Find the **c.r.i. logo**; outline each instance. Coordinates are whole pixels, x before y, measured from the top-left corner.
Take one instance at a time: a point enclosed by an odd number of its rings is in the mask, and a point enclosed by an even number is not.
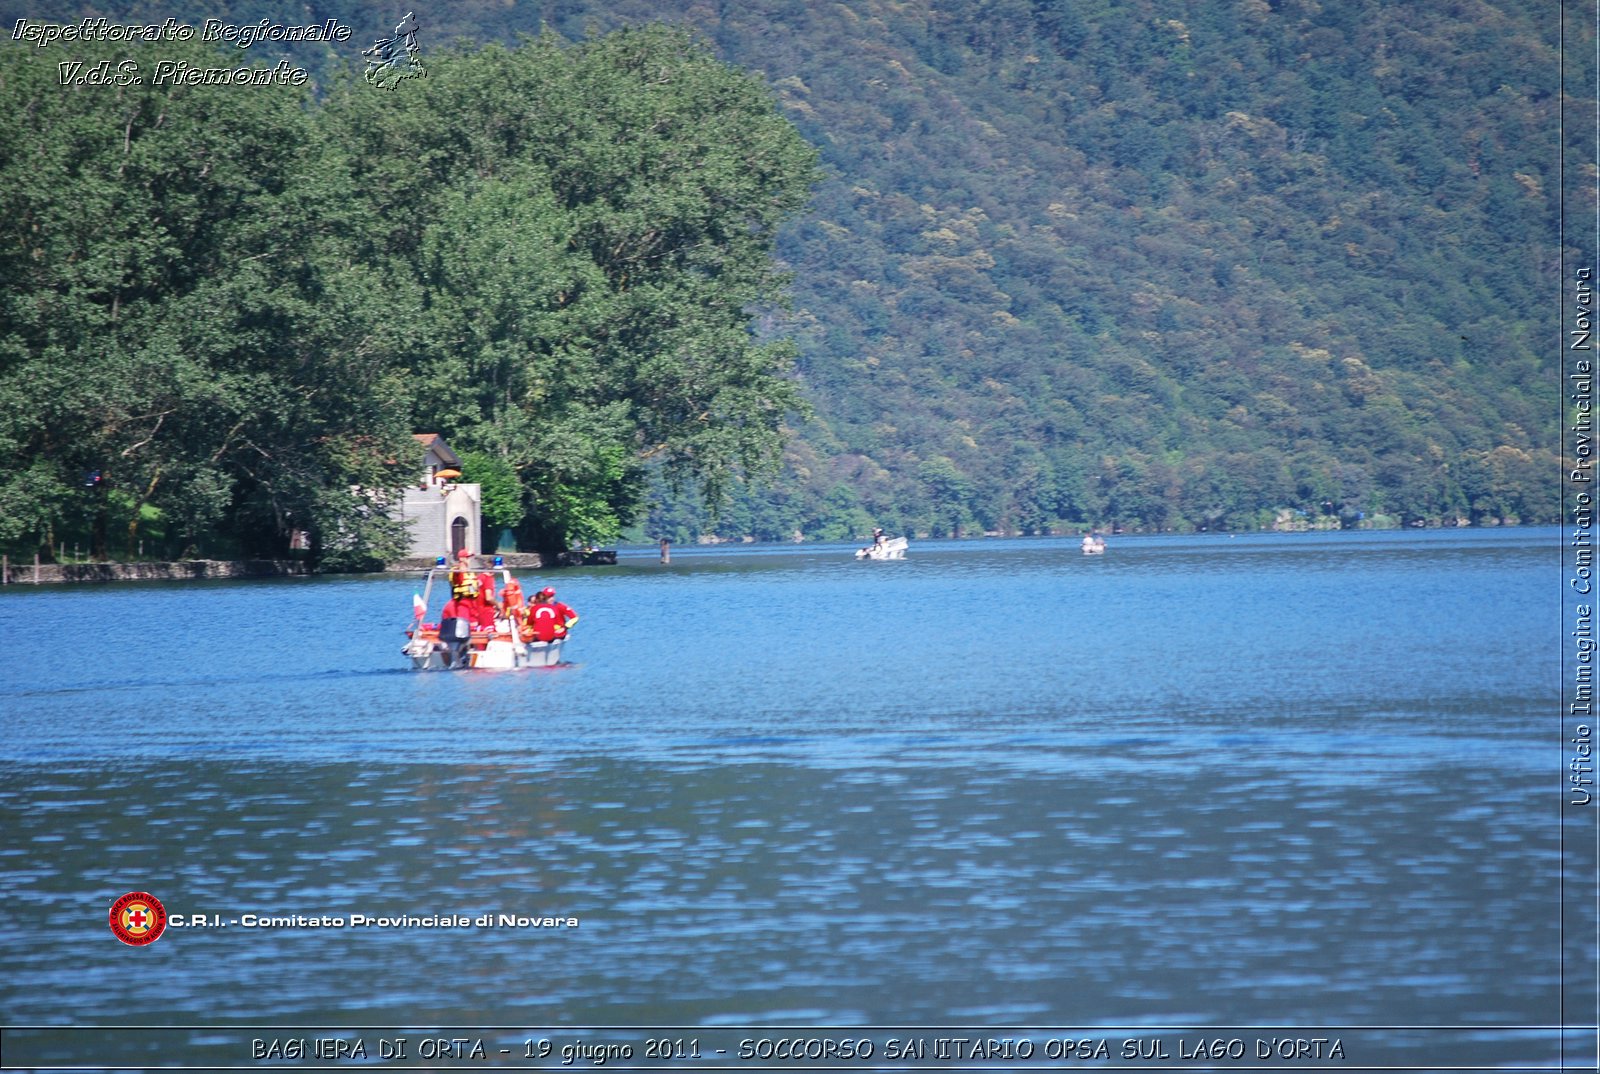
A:
[[[144,892],[130,892],[117,899],[111,906],[109,920],[111,931],[124,944],[135,946],[148,945],[160,937],[167,924],[167,914],[161,902],[152,895]]]

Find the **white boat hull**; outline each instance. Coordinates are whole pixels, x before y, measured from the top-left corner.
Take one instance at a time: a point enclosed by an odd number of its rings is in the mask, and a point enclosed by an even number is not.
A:
[[[465,660],[456,660],[443,643],[425,638],[412,640],[403,650],[416,670],[481,669],[513,670],[522,668],[554,666],[561,663],[565,639],[548,642],[520,642],[500,637],[489,640],[480,650],[468,646],[462,654]]]
[[[908,539],[903,536],[886,540],[882,543],[857,550],[855,554],[857,559],[882,561],[903,559],[908,547]]]

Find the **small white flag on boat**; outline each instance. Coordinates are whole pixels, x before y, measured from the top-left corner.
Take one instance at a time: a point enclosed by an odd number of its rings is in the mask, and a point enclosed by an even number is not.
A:
[[[414,617],[419,619],[424,616],[426,607],[425,603],[420,595],[414,593],[413,598],[413,603]]]

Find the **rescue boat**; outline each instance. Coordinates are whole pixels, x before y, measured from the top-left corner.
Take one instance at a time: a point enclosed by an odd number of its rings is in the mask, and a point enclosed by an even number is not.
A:
[[[566,637],[547,642],[524,638],[517,625],[502,616],[496,618],[492,628],[475,628],[463,631],[461,636],[451,638],[441,637],[441,627],[451,623],[466,626],[465,620],[426,621],[431,593],[437,578],[448,599],[450,591],[449,575],[452,570],[442,558],[428,571],[423,593],[414,598],[414,621],[405,631],[408,640],[401,650],[415,670],[513,669],[554,666],[561,663]],[[497,557],[493,569],[468,568],[478,574],[489,573],[498,576],[497,589],[502,591],[513,578]]]

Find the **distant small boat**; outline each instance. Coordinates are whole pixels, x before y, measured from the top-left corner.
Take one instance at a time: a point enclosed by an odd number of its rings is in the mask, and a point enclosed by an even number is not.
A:
[[[1086,534],[1082,541],[1081,547],[1083,555],[1097,555],[1104,554],[1106,547],[1105,540],[1101,537],[1091,534]]]
[[[899,560],[904,558],[908,545],[908,539],[904,537],[896,537],[887,539],[857,550],[854,558],[866,560]]]

